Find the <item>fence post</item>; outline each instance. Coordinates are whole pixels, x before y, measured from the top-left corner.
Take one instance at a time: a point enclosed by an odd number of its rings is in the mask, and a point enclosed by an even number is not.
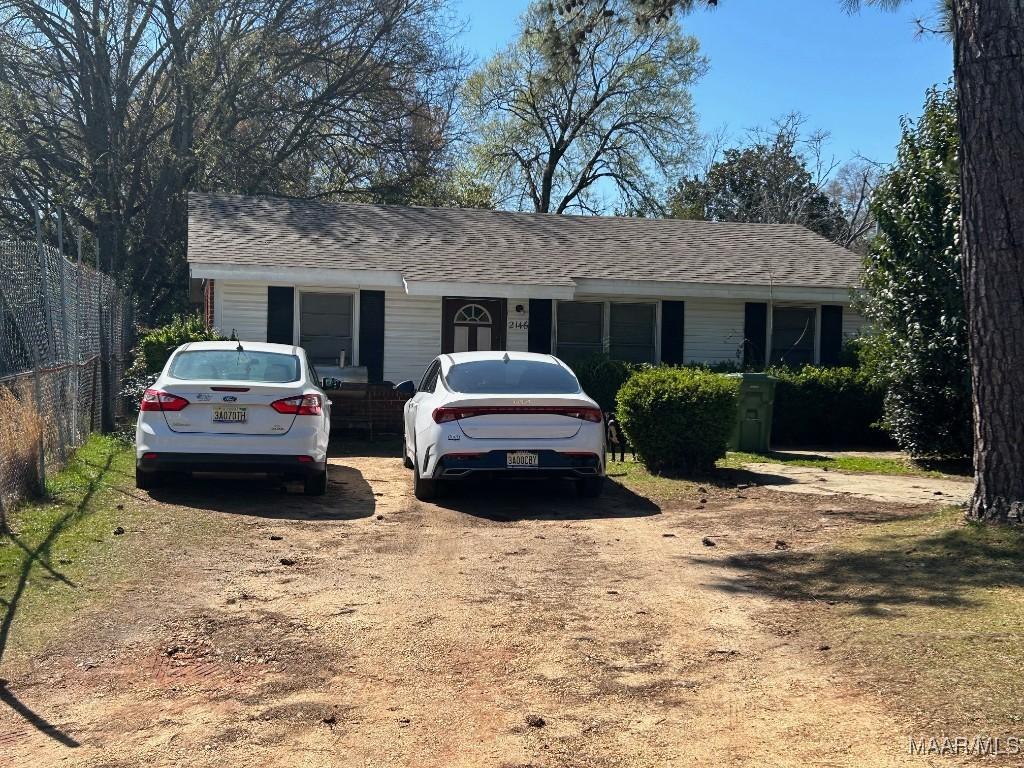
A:
[[[99,252],[99,238],[96,237],[96,280],[97,308],[99,315],[99,431],[106,435],[114,431],[114,416],[111,412],[111,356],[109,330],[103,322],[103,273],[100,269]],[[109,311],[105,316],[111,318]]]
[[[43,426],[38,443],[38,493],[45,494],[46,480],[46,441],[45,416],[42,406],[41,368],[40,352],[37,345],[32,345],[33,353],[33,373],[35,406],[37,414]],[[35,222],[37,255],[39,264],[43,307],[47,330],[47,352],[51,352],[54,336],[52,317],[50,310],[48,273],[43,247],[41,215],[38,207],[33,204],[33,210]]]
[[[57,209],[58,217],[58,246],[60,254],[59,264],[60,268],[60,301],[61,323],[61,359],[65,360],[69,355],[68,341],[67,302],[66,279],[66,267],[67,263],[64,250],[64,233],[63,210],[59,205]]]
[[[39,436],[37,452],[38,452],[37,471],[38,492],[41,496],[45,492],[46,484],[45,428],[45,420],[42,407],[42,398],[40,374],[38,355],[35,355],[33,365],[33,374],[35,407],[40,421],[43,425]]]
[[[78,444],[79,440],[80,425],[79,418],[79,403],[81,392],[80,337],[81,295],[82,243],[82,230],[81,225],[78,230],[75,282],[74,313],[74,332],[72,340],[72,350],[71,359],[73,375],[72,419],[73,431],[72,439]]]
[[[51,309],[49,285],[49,278],[42,237],[41,215],[39,209],[33,205],[36,231],[36,242],[39,264],[44,315],[47,329],[47,352],[52,354],[52,347],[55,336]]]

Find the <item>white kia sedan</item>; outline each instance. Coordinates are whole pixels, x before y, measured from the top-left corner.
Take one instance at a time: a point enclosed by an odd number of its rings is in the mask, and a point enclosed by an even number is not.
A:
[[[173,352],[159,377],[142,397],[136,430],[136,486],[142,490],[156,486],[170,472],[253,472],[282,475],[289,479],[303,479],[306,495],[323,495],[327,484],[327,451],[330,428],[329,402],[302,348],[289,345],[232,341],[186,343]]]
[[[395,389],[412,397],[405,403],[404,455],[406,466],[415,472],[414,488],[417,499],[432,499],[447,482],[478,475],[524,477],[565,477],[575,479],[580,496],[599,496],[605,479],[605,434],[602,411],[582,390],[573,372],[555,356],[520,352],[480,351],[440,355],[428,366],[418,386],[410,381],[400,383]]]

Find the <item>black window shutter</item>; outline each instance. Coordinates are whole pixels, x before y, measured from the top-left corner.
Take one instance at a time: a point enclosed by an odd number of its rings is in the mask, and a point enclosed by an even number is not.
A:
[[[548,299],[529,299],[528,351],[536,353],[551,354],[552,309],[552,301]]]
[[[294,343],[293,329],[294,321],[294,288],[289,286],[268,286],[267,328],[267,341],[271,343],[290,344]]]
[[[822,305],[821,312],[820,362],[821,366],[837,366],[841,364],[843,335],[842,331],[843,321],[843,305]]]
[[[666,364],[673,365],[681,365],[685,362],[684,355],[684,341],[685,303],[681,301],[661,301],[661,361]]]
[[[361,290],[360,295],[359,363],[367,369],[368,381],[372,383],[379,383],[383,381],[385,315],[385,295],[384,291]]]
[[[765,343],[767,332],[767,303],[757,302],[746,302],[745,307],[743,357],[743,364],[745,368],[760,368],[764,366],[765,360]]]

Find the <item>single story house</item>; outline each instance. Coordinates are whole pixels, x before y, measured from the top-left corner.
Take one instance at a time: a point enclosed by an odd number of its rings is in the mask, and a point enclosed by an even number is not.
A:
[[[856,335],[865,323],[849,306],[862,276],[859,256],[800,226],[540,214],[482,210],[339,203],[284,198],[192,193],[189,198],[188,260],[192,277],[203,281],[207,320],[225,334],[246,340],[302,344],[318,366],[361,366],[370,382],[418,379],[432,358],[443,352],[483,349],[552,352],[570,361],[595,352],[642,362],[763,364],[763,360],[837,364],[844,339]]]

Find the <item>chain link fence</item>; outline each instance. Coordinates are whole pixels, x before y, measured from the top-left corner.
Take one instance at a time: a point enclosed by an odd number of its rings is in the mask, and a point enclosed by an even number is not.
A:
[[[111,431],[123,407],[119,391],[132,342],[133,316],[132,308],[109,275],[68,260],[58,249],[38,243],[0,241],[0,524],[4,524],[4,510],[21,498],[44,489],[47,474],[63,465],[71,452],[95,430]]]

